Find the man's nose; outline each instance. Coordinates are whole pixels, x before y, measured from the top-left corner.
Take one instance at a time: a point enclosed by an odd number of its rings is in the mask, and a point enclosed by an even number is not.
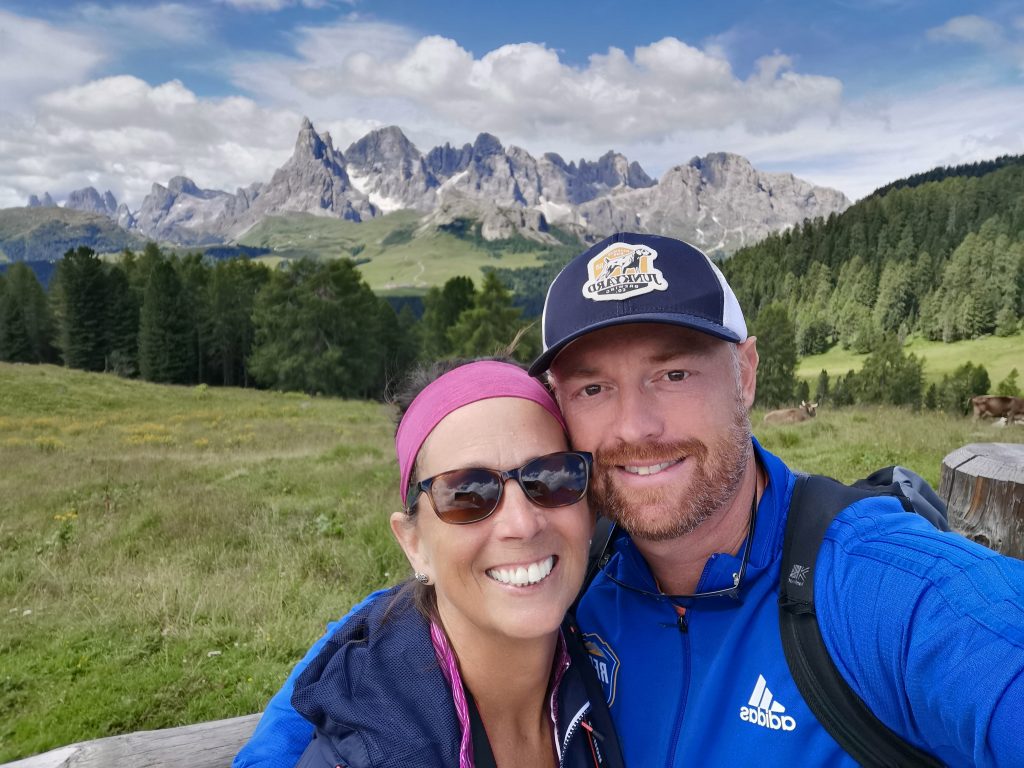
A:
[[[642,387],[620,389],[617,404],[612,431],[624,443],[640,443],[661,438],[664,427],[664,419],[651,394]]]

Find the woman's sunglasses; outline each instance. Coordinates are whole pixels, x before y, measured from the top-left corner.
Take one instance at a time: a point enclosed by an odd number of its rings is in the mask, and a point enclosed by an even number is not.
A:
[[[564,507],[578,502],[585,497],[592,466],[592,455],[587,452],[557,452],[533,459],[518,468],[506,471],[486,468],[468,468],[446,471],[412,485],[407,498],[406,512],[411,512],[421,492],[426,493],[438,517],[446,523],[462,525],[481,521],[490,516],[499,506],[506,481],[515,479],[526,496],[533,504],[545,508]]]

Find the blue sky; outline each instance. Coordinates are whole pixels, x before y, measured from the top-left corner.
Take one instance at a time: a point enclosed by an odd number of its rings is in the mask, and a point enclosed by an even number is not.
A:
[[[137,207],[152,184],[185,174],[204,187],[232,189],[269,177],[288,157],[303,115],[343,148],[376,126],[398,124],[422,151],[447,141],[459,145],[485,130],[536,154],[555,150],[567,159],[594,158],[614,148],[656,175],[695,156],[722,150],[745,155],[761,170],[789,172],[857,198],[896,178],[936,166],[1024,152],[1024,4],[1004,2],[959,3],[919,0],[710,3],[522,0],[505,4],[465,0],[209,0],[205,2],[74,2],[7,0],[0,7],[0,207],[23,204],[29,194],[50,191],[58,200],[74,189],[91,184]]]

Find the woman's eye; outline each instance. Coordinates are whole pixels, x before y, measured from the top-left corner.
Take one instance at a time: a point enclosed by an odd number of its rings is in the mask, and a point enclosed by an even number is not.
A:
[[[601,386],[596,384],[591,384],[583,387],[582,392],[585,396],[590,397],[597,395],[601,392]]]
[[[675,371],[671,371],[666,374],[666,377],[669,381],[678,382],[685,380],[689,374],[685,371],[677,370]]]

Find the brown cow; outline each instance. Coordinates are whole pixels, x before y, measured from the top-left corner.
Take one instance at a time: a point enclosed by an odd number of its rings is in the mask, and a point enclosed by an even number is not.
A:
[[[765,415],[763,422],[773,424],[789,424],[802,422],[815,416],[818,403],[809,403],[802,401],[799,407],[776,410],[772,411]]]
[[[973,407],[973,415],[976,420],[988,416],[997,419],[1004,416],[1011,424],[1017,415],[1024,415],[1024,398],[1004,396],[996,396],[987,395],[972,397],[970,401]]]

